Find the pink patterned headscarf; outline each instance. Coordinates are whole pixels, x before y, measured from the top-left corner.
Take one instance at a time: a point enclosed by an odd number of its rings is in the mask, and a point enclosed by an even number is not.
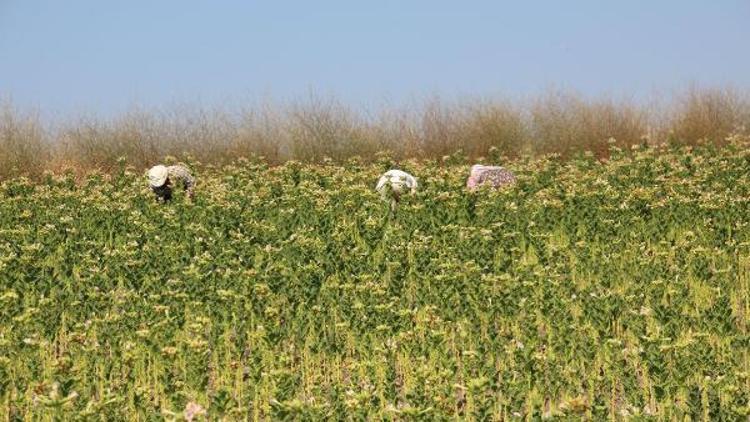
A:
[[[472,166],[470,172],[470,176],[468,177],[466,187],[470,189],[473,189],[477,187],[479,183],[479,178],[480,174],[484,171],[487,166],[477,164]]]
[[[466,185],[469,190],[473,190],[480,186],[480,185],[487,184],[495,188],[500,188],[515,183],[516,179],[512,172],[500,166],[487,166],[478,164],[473,166],[472,167]]]

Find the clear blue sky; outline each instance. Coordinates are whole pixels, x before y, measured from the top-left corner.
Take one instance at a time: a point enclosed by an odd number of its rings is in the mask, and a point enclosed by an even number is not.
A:
[[[435,92],[446,97],[533,94],[554,86],[594,95],[605,94],[633,96],[677,90],[690,83],[750,88],[750,1],[558,1],[501,2],[497,1],[273,1],[70,0],[64,1],[0,0],[0,96],[10,96],[16,105],[57,112],[82,111],[113,112],[138,104],[149,106],[179,101],[208,103],[269,97],[282,100],[304,97],[310,93],[333,94],[352,104],[399,102]]]

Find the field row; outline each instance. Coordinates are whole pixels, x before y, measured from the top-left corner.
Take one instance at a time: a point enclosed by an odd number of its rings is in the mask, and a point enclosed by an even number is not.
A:
[[[0,417],[6,419],[72,418],[141,419],[192,417],[194,413],[234,419],[507,419],[578,415],[597,420],[639,415],[652,419],[694,418],[736,420],[747,417],[750,394],[750,220],[750,152],[745,144],[723,148],[616,151],[606,163],[586,156],[565,162],[553,158],[509,162],[518,180],[513,187],[499,191],[464,189],[468,165],[456,160],[400,162],[402,168],[419,177],[420,190],[392,212],[372,188],[379,175],[395,164],[384,159],[375,164],[307,165],[292,162],[277,168],[245,159],[221,168],[194,165],[199,182],[194,204],[179,196],[169,205],[156,204],[140,172],[125,168],[113,176],[93,175],[80,184],[71,176],[52,176],[38,183],[13,178],[0,184]]]

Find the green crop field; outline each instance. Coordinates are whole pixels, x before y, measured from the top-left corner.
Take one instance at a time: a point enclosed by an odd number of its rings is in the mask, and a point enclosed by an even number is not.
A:
[[[141,170],[123,167],[119,173],[75,180],[72,175],[50,175],[44,180],[9,179],[0,184],[0,420],[306,419],[363,420],[502,420],[546,418],[747,420],[750,393],[750,148],[736,141],[724,148],[711,147],[616,150],[604,163],[586,155],[566,162],[553,157],[504,162],[518,177],[517,185],[505,190],[469,192],[463,188],[470,163],[455,155],[440,161],[408,161],[399,165],[420,179],[420,192],[405,198],[393,213],[373,189],[378,176],[393,165],[386,156],[375,164],[307,165],[291,162],[274,168],[250,159],[220,168],[189,163],[198,179],[195,204],[178,194],[172,204],[156,204]]]

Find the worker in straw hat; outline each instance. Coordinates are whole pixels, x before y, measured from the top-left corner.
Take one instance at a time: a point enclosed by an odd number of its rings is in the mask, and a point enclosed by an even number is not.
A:
[[[173,187],[178,184],[182,184],[190,200],[194,200],[194,191],[195,181],[189,170],[185,167],[181,165],[163,166],[165,165],[157,165],[148,170],[149,185],[156,196],[157,201],[167,201],[171,200]]]
[[[470,172],[466,185],[469,190],[474,190],[483,185],[491,186],[493,188],[501,188],[515,183],[516,179],[513,173],[503,167],[497,166],[489,166],[477,164],[472,166]]]

